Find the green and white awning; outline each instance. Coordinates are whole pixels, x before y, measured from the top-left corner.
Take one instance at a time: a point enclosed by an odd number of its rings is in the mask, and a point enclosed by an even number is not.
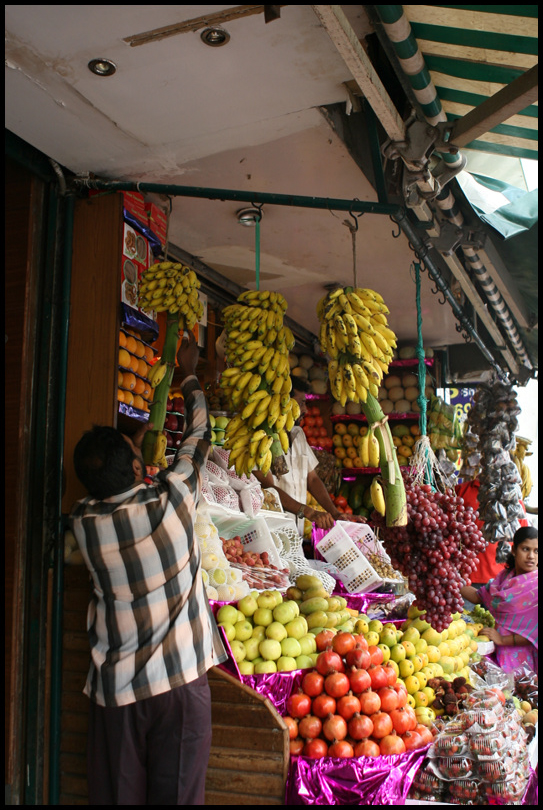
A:
[[[448,120],[459,119],[537,64],[538,36],[538,6],[532,5],[403,5],[403,12],[410,23],[412,31]],[[500,155],[538,160],[538,105],[536,101],[467,144],[467,148]]]

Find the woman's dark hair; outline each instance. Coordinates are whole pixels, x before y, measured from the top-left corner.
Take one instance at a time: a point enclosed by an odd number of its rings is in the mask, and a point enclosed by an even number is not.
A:
[[[121,433],[115,428],[104,426],[94,426],[91,430],[84,433],[75,448],[73,459],[76,474],[91,496],[101,500],[116,494],[130,487],[135,482],[135,475],[133,467],[134,452]]]
[[[512,543],[512,551],[508,556],[504,566],[509,570],[513,570],[515,566],[515,558],[513,552],[517,549],[520,544],[526,540],[537,539],[538,537],[538,529],[534,527],[529,526],[527,527],[520,527],[515,533]]]

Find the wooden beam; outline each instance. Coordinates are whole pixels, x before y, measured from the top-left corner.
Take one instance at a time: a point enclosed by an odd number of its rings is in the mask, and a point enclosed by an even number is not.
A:
[[[226,22],[257,14],[264,13],[268,8],[268,16],[275,13],[278,17],[278,10],[284,6],[242,5],[177,23],[127,37],[122,40],[134,47],[161,40],[170,36],[191,32],[210,26],[220,26]]]
[[[512,116],[534,103],[538,98],[538,72],[536,65],[476,107],[460,119],[454,121],[449,141],[460,148],[475,140]]]
[[[390,97],[360,43],[352,27],[339,5],[315,5],[311,7],[323,27],[327,32],[364,96],[368,101],[385,130],[389,138],[394,141],[403,141],[405,137],[405,126]]]

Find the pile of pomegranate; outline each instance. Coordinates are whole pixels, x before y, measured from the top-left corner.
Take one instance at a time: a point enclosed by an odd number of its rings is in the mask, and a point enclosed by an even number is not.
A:
[[[326,630],[316,635],[317,647],[320,651],[315,668],[304,675],[300,689],[289,697],[287,704],[287,715],[284,719],[289,729],[291,754],[317,759],[327,756],[345,758],[399,754],[425,746],[434,740],[429,727],[419,722],[415,711],[408,703],[407,689],[390,664],[383,664],[383,652],[378,646],[369,646],[364,636],[341,632],[335,635]]]
[[[462,612],[464,601],[460,593],[461,588],[471,583],[471,574],[477,567],[476,556],[485,549],[485,541],[476,521],[479,514],[452,491],[443,492],[433,491],[429,484],[417,485],[407,478],[405,482],[406,489],[408,522],[405,527],[391,528],[385,527],[385,519],[374,512],[370,520],[379,528],[379,535],[395,569],[399,570],[408,579],[410,591],[416,595],[415,607],[426,612],[425,619],[439,632],[449,627],[452,613]]]

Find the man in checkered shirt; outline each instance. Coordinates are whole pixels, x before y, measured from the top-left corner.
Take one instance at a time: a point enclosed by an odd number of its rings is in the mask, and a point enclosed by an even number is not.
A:
[[[144,482],[145,468],[140,448],[147,425],[129,439],[113,428],[97,427],[83,435],[74,452],[75,471],[90,495],[75,504],[69,519],[94,585],[87,620],[92,661],[84,691],[90,699],[88,754],[89,804],[204,804],[205,777],[211,741],[211,702],[206,670],[227,659],[209,604],[201,574],[199,545],[194,533],[195,512],[200,495],[201,476],[210,447],[211,430],[205,398],[195,375],[198,351],[193,334],[183,341],[177,357],[183,377],[181,389],[185,400],[185,435],[171,467],[161,472],[150,486]]]

